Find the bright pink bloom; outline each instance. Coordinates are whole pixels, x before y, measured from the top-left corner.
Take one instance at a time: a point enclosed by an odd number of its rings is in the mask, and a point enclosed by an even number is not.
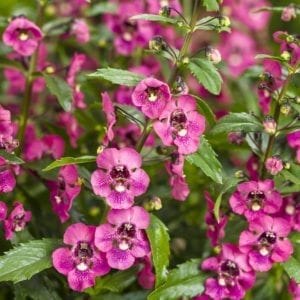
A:
[[[235,245],[229,244],[222,244],[222,249],[220,254],[216,257],[211,257],[204,260],[201,266],[202,270],[210,270],[217,273],[217,278],[207,278],[205,285],[205,294],[216,300],[231,299],[243,299],[246,290],[252,287],[255,281],[255,274],[254,272],[248,263],[247,254],[241,252]]]
[[[160,115],[158,120],[153,125],[154,129],[165,145],[170,146],[174,145],[178,147],[178,153],[183,154],[189,154],[197,151],[200,141],[200,135],[205,131],[205,118],[197,112],[197,105],[195,99],[189,95],[182,95],[176,99],[172,99],[167,105]]]
[[[8,217],[4,222],[5,238],[8,240],[12,239],[13,237],[14,232],[18,232],[23,230],[27,222],[28,223],[31,219],[31,212],[29,211],[25,211],[22,203],[18,202],[14,202],[14,208]]]
[[[73,201],[77,197],[81,190],[81,186],[76,165],[66,165],[61,168],[58,175],[58,179],[56,182],[52,181],[48,182],[48,186],[51,190],[50,195],[50,199],[52,204],[53,210],[58,216],[62,223],[69,219],[69,212],[72,207]]]
[[[76,39],[78,42],[83,44],[89,42],[90,38],[90,35],[89,28],[85,21],[78,19],[76,19],[72,25],[71,28],[70,33],[75,35]]]
[[[106,256],[109,266],[116,269],[123,270],[130,268],[134,263],[137,258],[142,258],[149,254],[150,250],[150,246],[144,230],[149,226],[150,217],[147,211],[141,207],[136,206],[126,209],[114,209],[108,212],[107,219],[109,223],[103,224],[96,228],[95,237],[95,246],[101,251],[106,253]]]
[[[149,254],[144,257],[144,266],[141,271],[138,272],[137,277],[137,278],[139,285],[145,289],[153,289],[155,282],[155,275],[153,272],[153,267],[151,259],[151,254]]]
[[[11,46],[16,52],[23,56],[31,56],[38,46],[39,41],[42,39],[43,35],[42,30],[33,23],[24,17],[18,17],[13,19],[5,30],[2,37],[4,42],[7,46]]]
[[[95,194],[105,198],[108,205],[116,209],[122,209],[131,207],[134,202],[134,197],[142,195],[147,189],[150,180],[146,172],[140,168],[142,164],[142,159],[139,153],[130,148],[123,148],[119,150],[112,148],[107,148],[97,156],[97,164],[99,169],[93,172],[91,179],[91,183]]]
[[[102,98],[102,104],[103,110],[106,116],[107,122],[107,132],[104,138],[103,139],[103,145],[108,146],[109,142],[111,142],[114,138],[113,126],[116,124],[117,120],[117,119],[114,107],[112,102],[107,92],[101,94]]]
[[[289,146],[296,149],[296,159],[299,164],[300,162],[300,131],[297,131],[287,134],[287,139]]]
[[[275,175],[279,173],[283,168],[283,164],[282,160],[278,157],[274,156],[267,159],[265,163],[265,166],[267,170],[271,175]]]
[[[292,293],[293,300],[300,300],[300,284],[299,284],[293,279],[291,279],[288,287],[288,291],[291,295]]]
[[[6,160],[6,159],[0,156],[0,193],[8,193],[12,191],[15,188],[16,182],[15,178],[10,166],[9,165]],[[13,167],[14,171],[17,171],[14,169]]]
[[[7,206],[4,202],[0,201],[0,221],[2,221],[6,218],[7,212]]]
[[[277,190],[274,190],[274,182],[268,179],[263,181],[251,181],[242,183],[237,186],[237,191],[231,196],[229,200],[232,210],[236,213],[240,215],[245,215],[248,221],[250,221],[261,216],[265,214],[269,214],[278,212],[281,206],[282,202],[282,198],[280,194]]]
[[[110,271],[110,267],[108,265],[104,254],[96,249],[94,245],[95,226],[88,226],[81,223],[77,223],[68,227],[65,232],[63,240],[65,244],[70,245],[71,249],[67,247],[56,249],[52,254],[53,267],[60,273],[67,276],[69,286],[72,289],[80,292],[87,288],[95,285],[95,277],[105,275]]]
[[[141,108],[142,112],[149,118],[152,119],[159,118],[165,107],[168,102],[170,101],[171,97],[169,86],[165,83],[154,78],[149,77],[141,81],[136,87],[132,94],[132,100],[133,104]]]
[[[291,242],[287,238],[288,235],[291,229],[290,225],[284,218],[273,218],[267,215],[263,215],[258,218],[252,220],[249,224],[249,229],[241,233],[239,241],[239,249],[243,252],[248,254],[249,258],[249,263],[254,270],[262,272],[270,270],[274,262],[284,262],[291,256],[293,249]]]
[[[75,53],[72,57],[68,71],[66,80],[68,84],[72,87],[75,87],[76,83],[75,79],[78,72],[81,71],[83,65],[86,60],[86,55],[82,54]]]

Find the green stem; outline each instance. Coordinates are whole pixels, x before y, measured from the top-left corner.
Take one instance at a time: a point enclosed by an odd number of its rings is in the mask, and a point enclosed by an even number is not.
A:
[[[141,152],[142,149],[151,131],[150,120],[147,120],[145,125],[141,136],[137,144],[136,149],[137,152]]]

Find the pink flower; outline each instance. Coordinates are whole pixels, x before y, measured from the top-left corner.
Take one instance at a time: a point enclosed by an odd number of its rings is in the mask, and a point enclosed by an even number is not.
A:
[[[113,141],[114,137],[113,126],[116,124],[117,120],[117,119],[114,107],[112,102],[107,92],[101,94],[102,98],[102,102],[103,110],[106,116],[107,122],[107,132],[103,140],[103,145],[107,146],[109,143],[109,142]]]
[[[7,213],[7,206],[4,202],[0,201],[0,221],[1,221],[5,220]]]
[[[279,173],[283,168],[283,164],[282,160],[278,157],[274,156],[267,159],[265,163],[265,166],[267,170],[271,175],[275,175]]]
[[[229,200],[232,210],[236,213],[240,215],[245,215],[248,221],[250,221],[261,216],[265,214],[269,214],[278,212],[281,206],[282,202],[282,198],[280,194],[277,190],[274,190],[274,182],[268,179],[263,181],[251,181],[242,183],[237,186],[237,191],[231,196]]]
[[[72,57],[68,71],[66,80],[67,82],[71,87],[75,87],[76,84],[75,79],[78,72],[81,71],[83,65],[86,60],[86,56],[83,54],[81,54],[75,53]]]
[[[0,193],[8,193],[12,191],[15,187],[16,185],[16,181],[13,173],[12,170],[15,172],[19,170],[14,168],[15,167],[10,168],[12,167],[7,163],[6,159],[1,156],[0,157]]]
[[[52,253],[52,259],[54,268],[60,273],[67,276],[69,286],[72,289],[80,292],[89,287],[95,285],[95,277],[107,274],[110,270],[106,260],[105,255],[97,250],[94,245],[95,226],[88,226],[81,223],[77,223],[68,227],[63,238],[64,243],[71,246],[71,248],[66,247],[57,249]]]
[[[300,162],[300,131],[297,131],[290,133],[286,135],[288,143],[288,144],[291,148],[295,148],[296,150],[296,159],[299,164]]]
[[[239,247],[242,252],[248,253],[249,259],[249,263],[254,270],[262,272],[270,270],[274,262],[283,262],[288,260],[293,251],[292,243],[286,238],[291,230],[289,222],[282,218],[273,218],[267,215],[263,215],[260,217],[252,220],[249,224],[249,229],[241,233],[239,241]]]
[[[2,36],[4,44],[11,47],[22,56],[31,56],[38,46],[39,41],[41,40],[43,36],[42,32],[39,27],[38,27],[33,23],[24,17],[18,17],[13,19],[5,30]]]
[[[165,145],[170,146],[174,145],[178,147],[178,153],[186,155],[197,151],[200,141],[199,142],[200,136],[205,130],[205,118],[196,111],[197,107],[195,99],[189,95],[182,95],[176,99],[172,99],[167,105],[159,117],[159,121],[156,121],[153,125],[155,131]]]
[[[288,291],[291,295],[292,293],[293,298],[291,299],[296,300],[300,300],[300,284],[299,284],[293,279],[291,279],[288,287]]]
[[[146,256],[150,251],[150,247],[144,230],[149,226],[150,218],[146,210],[138,206],[126,209],[110,210],[107,216],[108,223],[97,226],[95,234],[95,246],[101,251],[106,253],[106,256],[109,266],[116,269],[124,270],[130,268],[134,263],[136,258],[141,258]]]
[[[211,257],[204,260],[201,266],[202,270],[210,270],[217,273],[217,278],[207,278],[205,285],[205,294],[216,300],[231,299],[243,299],[246,290],[252,287],[255,281],[255,274],[254,272],[248,263],[247,258],[247,254],[241,252],[235,245],[229,244],[222,244],[221,253],[216,257]]]
[[[142,195],[147,189],[150,180],[146,172],[140,168],[142,164],[142,159],[139,153],[138,153],[133,149],[125,147],[119,150],[112,148],[108,148],[98,155],[97,162],[99,169],[93,172],[91,179],[91,183],[95,194],[105,198],[108,205],[116,209],[122,209],[131,207],[134,202],[134,197]]]
[[[89,28],[85,21],[78,19],[76,19],[72,25],[70,33],[75,35],[78,42],[83,44],[89,42],[90,38],[90,35]]]
[[[171,7],[171,8],[176,10],[180,13],[182,13],[182,7],[179,0],[147,0],[148,5],[148,9],[149,13],[154,14],[158,14],[160,9],[165,6]],[[176,15],[178,14],[174,11],[170,11],[172,12],[172,15]]]
[[[144,266],[141,271],[138,272],[137,277],[137,278],[139,285],[145,289],[153,289],[155,282],[155,275],[153,272],[153,266],[151,260],[151,255],[149,254],[144,257]]]
[[[14,202],[14,208],[8,217],[4,222],[5,238],[8,240],[12,239],[13,237],[14,232],[18,232],[23,230],[27,222],[28,223],[31,219],[31,212],[29,211],[25,211],[22,203],[18,202]]]
[[[69,212],[73,204],[73,200],[77,197],[81,190],[81,187],[78,175],[77,167],[74,165],[66,165],[61,168],[59,172],[58,179],[56,182],[48,182],[48,187],[51,189],[50,198],[53,207],[53,211],[58,215],[62,223],[69,219]]]
[[[289,4],[288,6],[283,9],[281,16],[281,20],[285,21],[286,22],[290,21],[291,20],[296,18],[297,16],[295,8],[293,4]]]
[[[141,108],[142,112],[149,118],[152,119],[159,118],[164,109],[166,105],[171,99],[171,95],[169,87],[166,83],[150,77],[143,80],[138,84],[132,94],[132,101],[134,105]]]

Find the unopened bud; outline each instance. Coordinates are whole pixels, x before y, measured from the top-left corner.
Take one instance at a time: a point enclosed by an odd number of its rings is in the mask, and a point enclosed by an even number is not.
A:
[[[269,116],[267,116],[264,121],[263,124],[263,125],[265,132],[271,135],[274,135],[276,132],[277,125],[273,117]]]
[[[168,6],[164,6],[162,7],[161,7],[159,11],[159,15],[166,17],[169,17],[171,13],[171,8]]]
[[[221,18],[220,16],[219,22],[222,27],[228,27],[232,24],[231,23],[230,19],[226,16],[222,16]]]
[[[267,159],[265,163],[265,166],[267,170],[271,175],[275,175],[279,173],[283,168],[283,163],[281,159],[279,157],[275,156]]]
[[[214,48],[210,48],[206,51],[206,55],[208,59],[208,60],[215,64],[218,64],[222,59],[221,55],[218,49]]]
[[[156,210],[160,210],[162,207],[161,199],[158,197],[154,196],[152,197],[144,203],[144,208],[149,211]]]
[[[289,4],[288,6],[283,9],[281,16],[281,20],[288,22],[289,21],[295,18],[296,18],[296,12],[295,8],[293,4]]]
[[[185,24],[181,21],[179,21],[176,23],[179,28],[183,27],[184,25]]]
[[[236,171],[234,175],[235,177],[236,178],[241,179],[246,177],[244,172],[241,170],[237,170],[239,171]]]
[[[280,108],[280,112],[284,115],[288,115],[291,111],[292,108],[290,104],[289,103],[286,103],[282,104]]]
[[[188,87],[181,76],[177,76],[174,83],[172,87],[172,93],[177,95],[181,95],[189,93],[188,92]]]
[[[160,145],[156,147],[156,150],[157,154],[161,155],[165,155],[168,154],[169,150],[168,147],[162,146]]]
[[[161,51],[166,49],[167,47],[167,45],[162,36],[154,36],[149,42],[149,49],[157,52],[161,52]]]
[[[286,61],[289,61],[291,58],[291,54],[287,51],[283,51],[280,56],[280,57]]]
[[[293,43],[295,40],[294,36],[290,35],[287,35],[286,37],[286,41],[289,43]]]
[[[184,57],[182,60],[183,65],[184,64],[188,64],[190,61],[191,60],[187,57]]]
[[[46,67],[45,70],[46,74],[54,74],[55,72],[55,68],[52,66],[50,65]]]
[[[291,164],[288,162],[284,162],[284,166],[283,164],[284,169],[288,170],[289,168],[290,170]]]
[[[300,104],[300,97],[298,96],[295,97],[295,102],[298,104]]]
[[[97,149],[97,154],[101,154],[105,148],[105,147],[101,145],[101,147],[100,145]]]

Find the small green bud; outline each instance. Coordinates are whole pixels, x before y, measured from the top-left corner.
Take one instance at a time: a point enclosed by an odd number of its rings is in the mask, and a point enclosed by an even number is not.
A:
[[[292,165],[288,162],[284,162],[284,169],[289,170],[291,166]]]
[[[294,37],[292,35],[288,35],[286,38],[286,41],[289,43],[291,43],[295,41]]]
[[[187,57],[183,57],[182,62],[184,64],[188,64],[190,61],[191,60]]]
[[[221,18],[220,16],[219,22],[222,27],[228,27],[232,24],[231,23],[230,19],[226,16],[222,16]]]
[[[159,15],[166,17],[169,17],[171,13],[171,8],[168,6],[163,6],[159,11]]]
[[[280,57],[286,61],[289,61],[291,58],[291,54],[287,51],[285,51],[281,53]]]
[[[163,50],[167,48],[167,45],[162,36],[154,36],[149,42],[149,49],[157,52],[161,52]]]
[[[281,105],[280,110],[281,113],[286,116],[287,115],[290,113],[292,108],[290,104],[289,103],[285,103]]]
[[[239,179],[245,178],[245,175],[243,171],[241,170],[237,170],[239,171],[236,171],[234,175],[236,179],[237,177],[238,179],[241,178]]]

